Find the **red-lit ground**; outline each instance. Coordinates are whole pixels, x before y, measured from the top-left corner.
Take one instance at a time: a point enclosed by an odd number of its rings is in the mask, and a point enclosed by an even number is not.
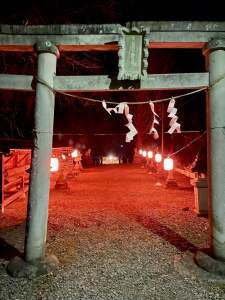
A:
[[[10,249],[7,243],[22,251],[24,235],[25,203],[21,201],[13,204],[6,209],[5,214],[1,215],[0,230],[1,243],[10,250],[3,252],[0,257],[2,264],[0,270],[1,289],[0,299],[71,299],[198,299],[224,299],[224,291],[220,288],[211,285],[200,280],[198,282],[190,276],[182,277],[174,267],[174,256],[188,250],[192,252],[199,248],[205,248],[208,244],[208,219],[197,217],[194,211],[194,199],[193,190],[187,178],[176,175],[178,182],[178,188],[168,189],[154,184],[159,180],[164,181],[156,175],[149,175],[145,169],[134,165],[121,165],[117,166],[102,166],[98,168],[85,169],[75,178],[69,182],[70,192],[52,190],[50,199],[47,252],[55,254],[61,263],[59,270],[53,274],[30,281],[25,279],[12,279],[5,273],[4,265],[10,257],[16,250]]]

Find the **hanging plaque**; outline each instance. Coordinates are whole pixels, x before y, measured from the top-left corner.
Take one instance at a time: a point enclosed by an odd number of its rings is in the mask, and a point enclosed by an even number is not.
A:
[[[148,56],[148,41],[145,36],[145,31],[134,28],[131,31],[124,27],[119,43],[119,69],[118,80],[137,80],[146,75],[147,73],[147,68],[148,64],[147,60]]]

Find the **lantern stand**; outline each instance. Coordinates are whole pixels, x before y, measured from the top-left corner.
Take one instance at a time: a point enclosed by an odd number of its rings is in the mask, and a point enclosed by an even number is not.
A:
[[[162,174],[162,155],[160,153],[156,153],[154,159],[155,159],[156,169],[156,180],[157,180],[155,184],[157,186],[162,186],[162,183],[160,181]]]
[[[79,175],[81,170],[82,170],[81,160],[81,156],[79,154],[79,156],[73,159],[73,171],[75,176],[78,176]]]
[[[70,153],[68,153],[67,166],[67,175],[65,175],[66,179],[70,179],[69,180],[74,178],[74,175],[77,175],[75,174],[74,173],[74,166],[73,159]]]
[[[148,164],[147,168],[148,174],[156,174],[157,172],[157,168],[152,158],[151,158],[149,159],[148,160]]]
[[[168,173],[165,186],[167,188],[173,188],[178,187],[177,181],[176,181],[174,177],[174,173],[172,169],[171,171],[168,171]]]
[[[57,190],[61,190],[66,191],[64,190],[69,190],[69,188],[65,175],[65,169],[64,164],[61,159],[61,168],[59,170],[59,176],[56,181],[55,188]]]
[[[164,160],[164,169],[167,173],[168,172],[166,181],[165,186],[167,188],[174,188],[178,186],[177,182],[174,177],[174,173],[173,162],[168,156],[168,158]],[[166,165],[166,161],[168,161],[169,163],[171,165],[167,166]],[[172,161],[170,162],[169,161],[170,159]]]
[[[153,151],[148,151],[147,154],[147,170],[148,174],[156,173],[157,172],[156,167],[154,163],[154,160],[153,155],[154,157]]]
[[[143,150],[141,154],[143,158],[142,159],[142,163],[144,164],[141,164],[141,168],[146,168],[147,166],[147,151],[145,150]]]

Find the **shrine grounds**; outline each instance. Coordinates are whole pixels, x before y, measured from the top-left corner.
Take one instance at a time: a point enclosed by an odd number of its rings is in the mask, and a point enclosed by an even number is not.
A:
[[[52,189],[50,196],[49,215],[47,245],[47,254],[54,254],[60,262],[58,269],[47,275],[31,279],[15,278],[10,277],[6,271],[6,265],[11,258],[23,252],[26,209],[26,200],[21,200],[13,203],[6,208],[5,213],[0,215],[0,299],[48,299],[139,300],[172,300],[225,299],[225,286],[209,282],[188,272],[182,273],[176,267],[177,258],[186,253],[195,253],[198,249],[208,248],[209,236],[208,218],[198,217],[194,211],[194,194],[188,178],[182,175],[174,174],[179,187],[168,189],[164,187],[165,179],[157,174],[148,174],[147,170],[139,165],[113,165],[85,169],[77,176],[69,181],[69,190],[63,191]],[[163,185],[155,184],[159,182]]]

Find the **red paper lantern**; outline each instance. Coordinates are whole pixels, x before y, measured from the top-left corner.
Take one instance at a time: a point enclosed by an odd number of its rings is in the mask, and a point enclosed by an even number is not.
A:
[[[78,150],[74,149],[76,150],[73,150],[73,152],[71,154],[72,157],[74,158],[78,157]]]
[[[50,163],[50,171],[53,172],[57,172],[59,169],[59,162],[58,158],[51,158]]]
[[[173,159],[169,158],[168,158],[164,159],[163,165],[164,169],[164,170],[169,171],[173,170],[174,164]]]
[[[162,155],[160,153],[156,153],[155,156],[155,160],[158,164],[159,163],[162,161]]]
[[[148,158],[153,158],[153,152],[152,151],[148,151]]]

